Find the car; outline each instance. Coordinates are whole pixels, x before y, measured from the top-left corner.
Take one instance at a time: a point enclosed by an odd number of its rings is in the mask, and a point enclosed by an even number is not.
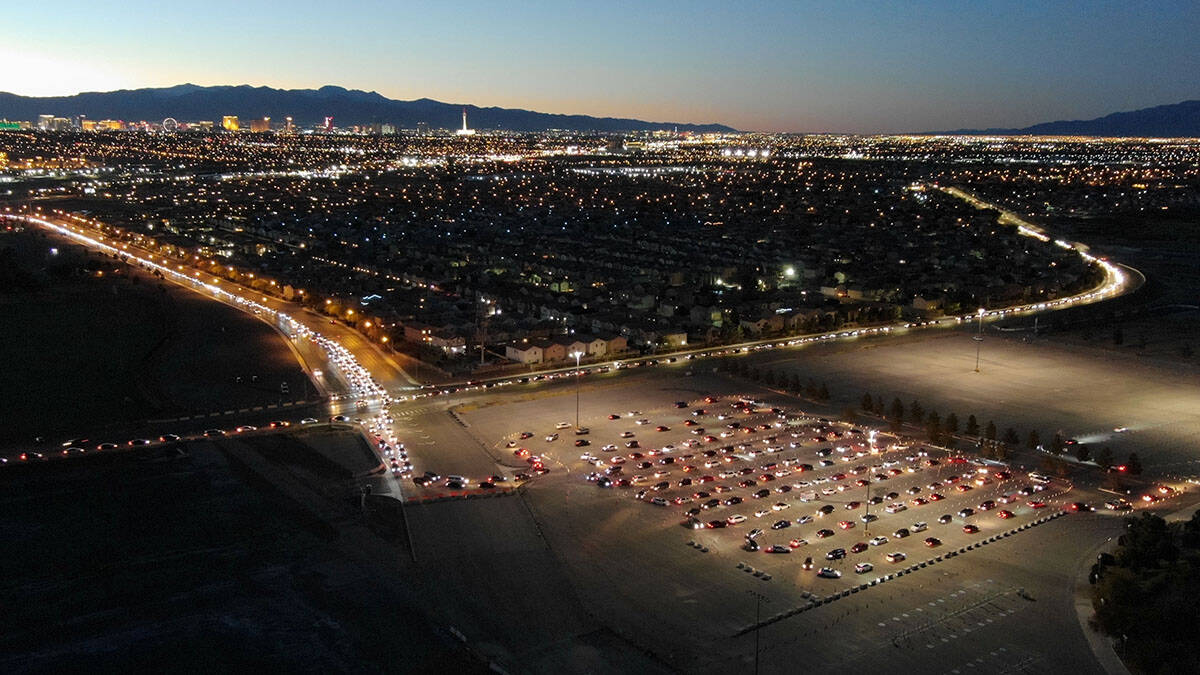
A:
[[[814,566],[814,562],[812,557],[806,557],[804,562],[802,564],[802,568],[806,570],[811,570]]]
[[[844,521],[839,521],[838,525],[841,529],[846,530],[851,529],[855,527],[855,523],[853,521],[843,520]]]
[[[277,420],[269,423],[267,427],[273,429],[290,427],[291,423],[285,420]]]
[[[1033,500],[1027,502],[1028,506],[1035,509],[1038,509],[1046,507],[1046,503],[1041,501]]]
[[[878,520],[878,516],[875,514],[863,514],[860,518],[861,522],[868,523]]]
[[[729,524],[733,525],[742,523],[746,521],[746,516],[739,514],[735,514],[728,517],[727,520]]]
[[[712,529],[718,529],[727,527],[728,523],[724,520],[712,520],[714,521],[709,521],[706,525],[707,528]]]
[[[841,577],[841,572],[828,567],[822,567],[818,572],[817,576],[824,578],[836,579]]]
[[[573,425],[567,422],[560,422],[555,424],[555,429],[561,430],[569,428]]]
[[[331,422],[344,423],[350,421],[349,417],[345,415],[336,415],[331,418]]]
[[[827,538],[835,535],[834,531],[830,529],[819,529],[816,533],[816,538]]]
[[[962,527],[963,532],[967,534],[974,534],[979,532],[979,527],[973,524],[967,524]]]
[[[851,547],[850,551],[855,554],[865,552],[868,548],[868,544],[864,542],[858,542]]]
[[[545,439],[546,442],[552,442],[558,439],[559,435],[557,433],[553,433],[546,436]]]
[[[1105,502],[1105,507],[1110,510],[1131,510],[1133,505],[1123,498]]]
[[[670,431],[670,427],[669,427],[665,425],[660,425],[656,426],[656,431],[663,432]]]
[[[133,446],[142,446],[151,445],[152,441],[145,439],[133,439],[128,442],[128,445]]]
[[[772,524],[772,529],[777,530],[787,528],[791,526],[791,521],[786,519],[781,519]]]
[[[871,546],[879,546],[888,543],[889,539],[885,536],[877,536],[868,541]]]
[[[942,544],[941,540],[935,537],[928,537],[923,541],[926,546],[931,548],[941,546]]]
[[[958,516],[962,518],[967,518],[972,516],[976,513],[974,510],[968,507],[963,509],[958,512]]]
[[[996,502],[992,500],[985,500],[979,504],[978,508],[982,511],[990,510],[996,507]]]
[[[1011,511],[1007,510],[1000,510],[996,515],[1001,519],[1009,519],[1015,516]]]
[[[923,521],[918,521],[913,524],[909,528],[911,532],[916,533],[921,532],[927,529],[927,523]]]
[[[625,443],[625,447],[631,449],[640,448],[640,444],[638,440],[634,439]]]
[[[825,560],[836,560],[845,558],[847,554],[845,548],[835,548],[827,552],[825,556]]]
[[[464,484],[458,481],[452,480],[448,480],[445,485],[448,489],[462,489],[466,486]]]
[[[623,438],[630,438],[634,436],[635,435],[633,432],[629,431],[624,431],[620,433],[620,437]]]
[[[784,502],[778,502],[773,504],[771,508],[776,511],[780,511],[783,510],[788,509],[790,505]]]
[[[792,548],[798,548],[807,545],[808,542],[802,538],[797,538],[790,540],[789,545]]]
[[[813,517],[809,515],[805,515],[800,517],[796,519],[796,524],[805,524],[813,522]]]
[[[886,554],[885,558],[887,562],[894,563],[901,562],[906,560],[906,554],[902,552],[897,551]]]
[[[742,498],[738,496],[733,496],[726,499],[724,502],[725,505],[730,506],[736,505],[742,503]]]
[[[204,437],[217,437],[226,435],[225,431],[218,429],[208,429],[203,432]],[[104,449],[102,446],[100,449]]]
[[[1094,508],[1085,503],[1081,502],[1075,502],[1067,505],[1067,510],[1075,512],[1083,512],[1094,511]]]
[[[791,548],[786,545],[773,545],[765,549],[765,552],[769,553],[780,554],[791,554]]]
[[[319,423],[319,419],[308,417],[300,420],[300,424],[305,425]]]
[[[522,441],[533,437],[535,435],[531,432],[527,431],[524,431],[520,433],[519,437]]]
[[[573,443],[577,447],[581,447],[590,446],[590,442],[586,439],[578,439]]]
[[[764,534],[764,530],[757,528],[753,528],[744,536],[748,539],[755,539]]]
[[[859,563],[855,565],[855,572],[858,574],[863,574],[871,572],[873,569],[873,565],[867,561],[863,563]]]
[[[938,518],[937,522],[941,524],[947,524],[953,521],[953,517],[949,514],[944,514]]]
[[[893,532],[892,536],[895,538],[905,538],[911,535],[910,531],[906,528],[900,528]]]
[[[828,504],[819,508],[816,513],[817,516],[822,516],[831,514],[834,510],[833,506]]]
[[[645,418],[641,418],[636,420],[636,424],[641,425],[646,425],[650,423],[649,419]]]

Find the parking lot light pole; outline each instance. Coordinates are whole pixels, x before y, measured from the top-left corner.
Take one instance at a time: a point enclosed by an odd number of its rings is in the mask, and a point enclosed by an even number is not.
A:
[[[580,359],[583,354],[581,351],[574,351],[569,355],[574,357],[576,361],[576,369],[575,373],[576,385],[576,430],[580,428],[580,372]]]
[[[760,645],[759,632],[761,628],[761,603],[769,600],[762,594],[752,590],[746,591],[756,599],[755,641],[754,666],[754,674],[758,675],[759,671],[759,655]]]
[[[978,308],[978,334],[974,338],[977,344],[976,362],[974,372],[980,372],[979,364],[980,362],[980,349],[983,338],[982,333],[982,320],[985,313],[985,308]]]

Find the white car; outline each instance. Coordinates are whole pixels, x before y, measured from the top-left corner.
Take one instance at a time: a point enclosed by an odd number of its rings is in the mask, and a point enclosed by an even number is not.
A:
[[[761,509],[754,512],[754,516],[757,518],[760,518],[770,513],[770,511],[766,509]]]
[[[560,430],[562,429],[566,429],[571,427],[571,424],[567,422],[560,422],[555,425],[555,428]]]
[[[746,516],[739,514],[728,516],[727,521],[730,524],[738,524],[742,523],[746,521]]]
[[[772,507],[773,510],[778,511],[784,510],[790,507],[788,504],[783,502],[776,502]]]
[[[879,536],[872,538],[868,543],[873,546],[877,546],[882,545],[888,542],[888,538],[884,536]]]

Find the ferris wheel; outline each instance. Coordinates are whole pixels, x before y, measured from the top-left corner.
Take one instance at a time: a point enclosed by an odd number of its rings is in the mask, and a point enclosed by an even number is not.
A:
[[[174,118],[168,117],[163,120],[161,126],[163,131],[171,133],[178,131],[179,123]]]

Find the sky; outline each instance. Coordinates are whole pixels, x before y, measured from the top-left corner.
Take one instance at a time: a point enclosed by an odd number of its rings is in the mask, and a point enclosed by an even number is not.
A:
[[[784,132],[897,132],[1021,126],[1060,119],[1088,119],[1110,113],[1200,98],[1200,1],[960,1],[954,2],[841,0],[574,2],[504,2],[311,1],[205,0],[201,2],[58,0],[52,3],[15,2],[0,15],[0,91],[41,96],[191,83],[310,88],[331,84],[401,99],[430,98],[448,102],[675,122],[720,122],[745,130]]]

